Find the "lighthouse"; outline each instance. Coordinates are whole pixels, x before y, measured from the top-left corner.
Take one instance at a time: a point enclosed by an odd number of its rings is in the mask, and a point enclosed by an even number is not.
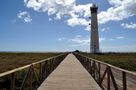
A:
[[[90,49],[91,53],[99,53],[99,39],[98,26],[97,13],[98,7],[94,4],[90,7],[91,15],[91,35],[90,39],[91,37],[90,42]]]

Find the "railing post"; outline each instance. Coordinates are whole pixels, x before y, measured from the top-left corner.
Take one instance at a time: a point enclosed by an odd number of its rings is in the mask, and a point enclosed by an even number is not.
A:
[[[92,62],[91,64],[92,61],[90,59],[90,73],[92,76],[92,64],[91,66]]]
[[[54,70],[57,66],[57,61],[55,57],[54,60]]]
[[[123,86],[123,90],[127,90],[127,86],[126,79],[126,72],[122,71],[122,80]]]
[[[54,69],[54,62],[53,64],[54,59],[52,59],[51,68],[52,70],[51,73]]]
[[[40,65],[39,69],[40,67],[39,74],[40,84],[42,81],[42,76],[43,78],[42,71],[42,63],[38,64]]]
[[[99,61],[98,63],[98,67],[99,79],[98,77],[99,81],[98,79],[99,83],[100,85],[101,77],[101,70],[100,72],[101,68]]]
[[[90,74],[90,62],[88,58],[88,71]]]
[[[31,69],[30,76],[30,90],[32,90],[32,71]]]
[[[111,67],[107,66],[108,67],[107,76],[107,90],[110,90],[110,68]]]
[[[89,63],[88,58],[86,58],[86,64],[87,68],[86,66],[87,70],[88,72],[89,70],[89,65],[88,61]]]
[[[87,62],[86,61],[87,65],[87,71],[89,71],[89,65],[88,61],[89,63],[88,58],[86,58]]]
[[[42,71],[43,79],[45,79],[48,75],[48,61],[45,61],[43,67],[44,67]]]
[[[85,61],[86,70],[88,71],[88,65],[87,58],[85,58],[86,63]]]
[[[50,65],[49,63],[50,74],[52,71],[52,59],[50,59],[49,61]]]
[[[15,90],[15,73],[12,73],[11,75],[11,79],[10,90]]]
[[[50,72],[50,60],[48,60],[47,63],[48,73],[47,73],[49,76]]]
[[[96,80],[95,75],[95,68],[96,70],[95,65],[95,61],[93,61],[92,65],[93,71],[92,69],[92,74],[95,80]]]
[[[42,78],[41,76],[41,82],[43,82],[45,75],[46,77],[45,70],[46,72],[45,65],[46,67],[45,63],[46,65],[45,61],[44,61],[41,67],[42,69],[41,68],[42,73],[41,71],[42,76],[41,74]]]

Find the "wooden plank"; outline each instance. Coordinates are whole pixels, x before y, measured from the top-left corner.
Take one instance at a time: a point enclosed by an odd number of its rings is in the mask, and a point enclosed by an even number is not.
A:
[[[92,77],[87,71],[81,64],[73,54],[69,54],[60,64],[47,78],[41,85],[38,89],[39,90],[101,90],[101,88],[99,86]]]

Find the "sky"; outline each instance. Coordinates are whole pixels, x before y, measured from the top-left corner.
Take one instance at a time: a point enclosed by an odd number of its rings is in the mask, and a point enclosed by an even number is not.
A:
[[[21,51],[48,52],[74,51],[76,50],[85,51],[89,52],[90,48],[90,28],[89,23],[91,23],[90,16],[90,8],[94,2],[98,7],[98,14],[99,34],[100,50],[103,52],[136,52],[136,0],[11,0],[13,1],[5,0],[1,0],[0,3],[0,51]]]

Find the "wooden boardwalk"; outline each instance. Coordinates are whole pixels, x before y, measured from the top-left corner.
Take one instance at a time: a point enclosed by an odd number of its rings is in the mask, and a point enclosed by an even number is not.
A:
[[[39,90],[101,90],[101,89],[91,76],[81,64],[73,54],[69,54],[60,64],[47,78],[40,86],[38,89]]]

